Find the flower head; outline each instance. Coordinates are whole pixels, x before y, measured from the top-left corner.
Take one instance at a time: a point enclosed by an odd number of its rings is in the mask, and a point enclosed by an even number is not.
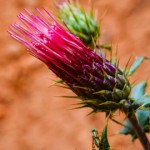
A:
[[[94,44],[98,38],[100,33],[99,32],[99,26],[96,20],[94,19],[92,11],[91,11],[87,13],[81,8],[78,8],[75,4],[70,2],[62,1],[59,5],[59,16],[61,20],[65,21],[66,24],[71,31],[72,32],[83,41],[84,44],[93,48],[94,46]]]
[[[35,16],[25,9],[25,14],[21,13],[17,16],[25,26],[23,26],[17,23],[11,25],[9,33],[14,38],[20,42],[27,47],[30,54],[44,62],[59,78],[61,78],[72,91],[83,100],[84,105],[88,107],[92,107],[94,109],[99,109],[101,103],[108,101],[112,101],[117,103],[121,100],[127,98],[130,92],[130,85],[128,81],[122,72],[117,67],[113,65],[107,60],[101,56],[97,54],[91,49],[83,44],[75,35],[70,32],[65,30],[45,8],[45,16],[38,8],[37,10],[39,15]]]

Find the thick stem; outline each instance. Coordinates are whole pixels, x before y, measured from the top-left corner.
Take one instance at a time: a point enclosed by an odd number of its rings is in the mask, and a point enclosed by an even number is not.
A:
[[[150,144],[146,135],[143,129],[136,118],[135,114],[133,112],[132,114],[128,116],[128,118],[133,128],[141,143],[144,149],[145,150],[150,150]]]
[[[150,150],[150,143],[143,129],[139,123],[136,117],[134,112],[130,110],[129,109],[130,103],[128,100],[125,104],[125,109],[126,107],[125,111],[124,111],[128,118],[133,128],[141,143],[144,149],[145,150]]]

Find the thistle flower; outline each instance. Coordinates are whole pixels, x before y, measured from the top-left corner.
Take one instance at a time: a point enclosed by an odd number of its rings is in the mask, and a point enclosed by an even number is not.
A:
[[[130,92],[130,85],[126,77],[121,70],[117,67],[111,64],[108,60],[97,54],[93,50],[86,46],[73,34],[62,27],[48,11],[44,9],[45,15],[38,9],[36,9],[39,15],[35,16],[25,9],[25,14],[21,13],[17,16],[25,26],[23,26],[17,23],[11,25],[10,28],[9,33],[13,38],[17,40],[28,48],[28,52],[32,55],[45,63],[49,68],[52,71],[60,78],[62,79],[69,89],[71,89],[78,97],[82,99],[82,104],[86,107],[91,107],[94,111],[98,111],[101,109],[104,111],[109,110],[114,108],[114,106],[110,106],[107,108],[101,108],[102,103],[109,101],[111,101],[114,103],[119,103],[123,99],[127,99]]]
[[[99,32],[99,26],[96,20],[94,19],[92,11],[91,11],[88,13],[87,13],[81,8],[79,8],[74,4],[70,2],[66,2],[64,1],[58,5],[59,7],[59,16],[61,20],[65,21],[65,22],[70,30],[78,37],[83,41],[85,45],[90,46],[92,48],[94,47],[94,43],[96,43],[97,37],[98,39],[100,33]]]

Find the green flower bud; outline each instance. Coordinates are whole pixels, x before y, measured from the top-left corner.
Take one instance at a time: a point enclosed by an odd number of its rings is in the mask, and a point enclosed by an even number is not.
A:
[[[66,24],[71,31],[84,42],[84,44],[92,48],[94,47],[94,43],[96,43],[96,41],[100,34],[99,31],[99,26],[96,20],[94,19],[92,11],[91,11],[87,13],[81,8],[77,8],[73,3],[61,2],[63,3],[59,4],[59,16],[61,20],[65,21]]]

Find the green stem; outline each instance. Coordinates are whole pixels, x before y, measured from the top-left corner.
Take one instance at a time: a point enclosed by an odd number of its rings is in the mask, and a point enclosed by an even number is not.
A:
[[[130,101],[126,101],[124,106],[124,110],[123,110],[124,112],[127,116],[134,130],[140,141],[142,145],[144,150],[150,150],[150,144],[148,139],[145,133],[143,128],[141,126],[137,119],[135,114],[133,110],[130,110],[130,105],[131,105]]]

